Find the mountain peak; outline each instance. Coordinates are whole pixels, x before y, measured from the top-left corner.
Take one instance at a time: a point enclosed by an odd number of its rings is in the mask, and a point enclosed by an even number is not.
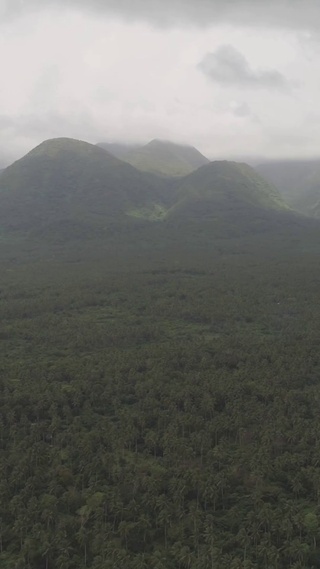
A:
[[[211,227],[228,231],[235,227],[242,229],[248,227],[264,217],[267,224],[277,210],[286,210],[285,205],[276,189],[262,178],[254,169],[244,163],[224,161],[210,162],[193,148],[155,140],[135,154],[137,158],[148,161],[148,167],[163,167],[163,178],[140,171],[95,145],[69,138],[47,139],[3,172],[0,181],[0,226],[4,229],[28,232],[45,235],[50,229],[57,235],[63,231],[65,236],[80,235],[109,231],[109,227],[130,227],[142,220],[179,220],[183,222],[202,222],[207,219]],[[182,168],[194,170],[179,180],[174,181],[165,179],[169,174],[178,176],[177,170]],[[197,168],[193,160],[205,164]]]
[[[178,199],[176,204],[172,209],[172,214],[195,217],[208,217],[225,216],[237,223],[240,217],[246,216],[250,210],[256,209],[269,211],[274,210],[286,210],[287,208],[276,188],[265,180],[251,167],[244,163],[224,161],[215,161],[203,166],[183,179],[178,189]]]
[[[150,201],[158,190],[158,186],[148,175],[144,175],[128,164],[116,158],[103,149],[85,142],[68,138],[47,139],[5,170],[1,175],[0,208],[0,224],[4,227],[32,231],[52,225],[57,226],[61,223],[82,226],[84,222],[89,228],[105,227],[108,220],[113,222],[120,217],[126,216],[126,212],[141,206]]]
[[[43,156],[52,157],[52,158],[64,152],[69,151],[75,152],[80,155],[98,153],[104,152],[105,154],[108,152],[96,146],[81,140],[65,137],[60,137],[58,138],[48,139],[44,141],[37,146],[29,152],[26,156],[29,157]],[[109,155],[113,157],[114,157],[110,154]]]
[[[165,139],[161,139],[155,138],[156,139],[152,139],[146,146],[154,146],[158,145],[161,146],[176,147],[189,148],[193,148],[191,145],[181,144]]]
[[[139,170],[167,177],[182,177],[189,174],[210,161],[195,148],[191,146],[178,144],[173,142],[159,139],[154,139],[142,147],[132,151],[127,154],[124,159]]]

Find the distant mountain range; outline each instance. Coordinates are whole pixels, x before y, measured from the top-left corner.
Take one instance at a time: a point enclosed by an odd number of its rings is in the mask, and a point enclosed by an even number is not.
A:
[[[112,231],[126,230],[139,225],[157,221],[165,222],[168,229],[177,225],[186,227],[190,223],[205,224],[213,230],[226,234],[232,228],[242,231],[255,230],[261,219],[267,227],[277,214],[285,215],[287,220],[294,215],[289,210],[276,188],[264,179],[250,166],[236,162],[220,161],[210,163],[193,148],[184,150],[194,168],[197,160],[207,162],[186,176],[171,179],[141,171],[112,155],[101,147],[72,139],[60,138],[45,141],[22,158],[3,171],[0,180],[0,227],[3,231],[45,236],[84,237]],[[162,144],[155,141],[148,146],[154,153],[156,148],[160,149],[162,160],[172,146],[166,142],[164,151]],[[174,156],[179,155],[180,151],[175,149]]]
[[[181,145],[166,141],[155,139],[144,146],[132,145],[126,145],[106,143],[99,143],[99,146],[103,148],[119,158],[129,163],[139,170],[152,173],[160,176],[173,177],[181,177],[188,174],[209,162],[209,160],[204,156],[194,147]]]
[[[277,187],[287,203],[294,209],[308,215],[320,217],[320,159],[315,160],[290,160],[266,162],[255,167],[258,172]]]

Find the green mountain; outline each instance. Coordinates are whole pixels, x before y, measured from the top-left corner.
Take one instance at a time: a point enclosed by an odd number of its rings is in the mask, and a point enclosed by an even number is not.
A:
[[[176,192],[176,204],[170,209],[170,215],[206,218],[214,218],[222,220],[234,220],[237,224],[242,216],[252,215],[255,210],[276,211],[284,211],[288,209],[276,188],[263,179],[255,170],[246,164],[226,161],[217,161],[204,166],[183,179],[178,186]]]
[[[271,230],[276,222],[282,224],[284,215],[286,224],[296,223],[296,217],[284,203],[278,191],[248,165],[234,162],[222,161],[208,163],[187,176],[175,180],[139,171],[97,146],[71,139],[62,138],[45,141],[2,173],[0,180],[0,222],[1,234],[12,231],[37,237],[65,240],[84,240],[117,234],[121,240],[131,239],[137,240],[138,232],[141,243],[169,243],[171,239],[191,238],[188,227],[192,226],[212,237],[226,237]]]
[[[142,174],[130,165],[121,161],[97,146],[71,139],[61,138],[46,141],[9,167],[2,173],[0,183],[0,227],[24,231],[37,230],[46,230],[52,225],[70,226],[70,230],[81,231],[87,229],[93,230],[100,229],[138,208],[149,208],[151,212],[154,203],[158,204],[165,192],[162,181],[146,174]]]
[[[320,160],[287,160],[283,161],[269,162],[258,165],[255,169],[268,180],[274,184],[279,190],[288,204],[296,210],[309,215],[319,216],[320,186]]]
[[[138,169],[142,171],[150,172],[161,176],[174,177],[181,177],[189,174],[210,161],[205,157],[194,147],[181,145],[170,142],[155,139],[146,145],[128,153],[122,158]]]

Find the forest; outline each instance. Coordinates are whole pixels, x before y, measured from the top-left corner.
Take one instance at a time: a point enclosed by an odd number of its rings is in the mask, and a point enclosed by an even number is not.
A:
[[[48,245],[3,238],[0,242],[0,336],[1,340],[0,419],[0,566],[4,569],[275,569],[320,568],[320,385],[319,329],[320,323],[318,229],[292,234],[259,234],[223,239],[179,228],[176,234],[144,233],[107,243],[75,241]]]
[[[0,569],[320,569],[320,113],[319,106],[320,0],[0,0]]]

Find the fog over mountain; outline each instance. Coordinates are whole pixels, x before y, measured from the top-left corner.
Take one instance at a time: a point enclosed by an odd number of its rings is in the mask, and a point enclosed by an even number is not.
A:
[[[265,159],[286,158],[308,158],[319,154],[319,113],[313,102],[317,99],[319,50],[320,6],[315,0],[289,2],[285,0],[268,2],[245,0],[201,0],[147,1],[83,0],[31,0],[27,2],[2,0],[0,4],[0,59],[2,74],[2,87],[0,95],[0,168],[19,158],[46,138],[67,137],[86,140],[94,144],[100,141],[143,145],[151,139],[162,139],[193,146],[210,159],[228,159],[246,155]]]
[[[122,159],[132,165],[139,170],[162,176],[171,177],[175,177],[184,176],[201,167],[210,161],[204,156],[194,147],[187,145],[180,145],[167,141],[155,139],[143,146],[125,145],[99,144],[99,146],[110,151],[110,153]]]
[[[269,181],[277,186],[287,203],[300,212],[317,217],[320,217],[320,160],[292,160],[267,162],[256,166],[256,170]]]

